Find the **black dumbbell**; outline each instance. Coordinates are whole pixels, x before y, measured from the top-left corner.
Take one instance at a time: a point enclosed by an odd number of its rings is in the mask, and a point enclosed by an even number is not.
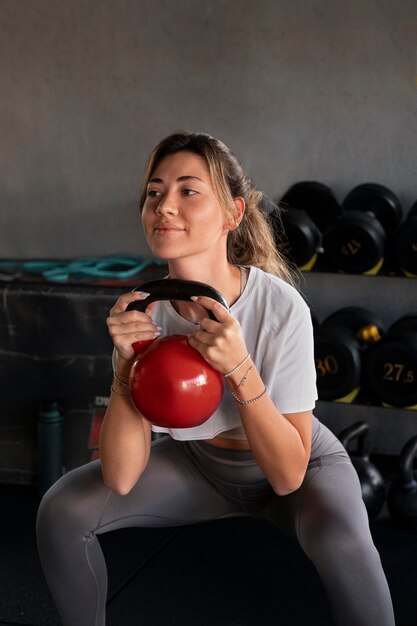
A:
[[[284,231],[288,257],[303,271],[310,271],[317,260],[317,256],[322,250],[322,232],[341,214],[342,210],[333,193],[329,187],[321,183],[313,181],[302,181],[291,186],[282,197],[279,202],[282,211],[272,211],[269,216],[274,231],[277,244],[282,243],[281,232],[281,225]]]
[[[417,408],[417,312],[403,316],[392,325],[386,334],[367,351],[365,362],[366,375],[370,388],[383,404],[400,407]]]
[[[389,512],[394,523],[405,528],[417,531],[417,473],[414,469],[414,463],[417,453],[417,435],[409,440],[403,447],[400,454],[399,469],[397,477],[391,483],[388,489],[387,498],[387,503]]]
[[[327,317],[321,324],[315,340],[315,360],[317,376],[318,399],[329,400],[336,400],[340,402],[352,402],[358,394],[363,383],[363,353],[368,345],[378,340],[383,332],[382,322],[371,312],[361,307],[344,307]]]
[[[394,252],[397,264],[406,276],[417,277],[417,200],[411,208],[406,219],[400,226],[394,238]]]
[[[323,239],[324,256],[334,268],[342,272],[358,274],[377,274],[383,263],[389,239],[394,232],[401,219],[401,205],[395,194],[385,186],[373,183],[364,183],[353,188],[342,203],[343,213],[325,232]]]
[[[370,453],[371,447],[369,426],[366,422],[358,421],[342,431],[338,436],[343,446],[348,450],[350,443],[356,440],[356,450],[349,453],[353,465],[357,471],[361,487],[362,496],[367,510],[369,519],[373,520],[381,511],[385,501],[385,482],[381,473],[377,467],[370,460]]]

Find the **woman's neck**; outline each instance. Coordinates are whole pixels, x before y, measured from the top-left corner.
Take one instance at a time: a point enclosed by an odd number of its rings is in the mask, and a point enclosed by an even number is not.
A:
[[[211,266],[208,264],[204,267],[200,268],[194,263],[193,265],[184,263],[176,263],[168,262],[169,272],[169,277],[182,280],[198,281],[209,285],[214,288],[222,294],[230,307],[239,297],[242,290],[242,278],[240,268],[231,264],[227,263],[221,268],[217,265]],[[190,306],[186,303],[178,304],[176,307],[182,315],[182,311]],[[188,315],[183,316],[188,318]]]

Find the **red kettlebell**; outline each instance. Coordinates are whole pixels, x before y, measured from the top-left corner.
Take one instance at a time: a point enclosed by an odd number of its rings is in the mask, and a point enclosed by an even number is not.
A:
[[[133,346],[137,355],[131,369],[129,380],[129,385],[132,402],[139,413],[154,425],[167,428],[189,428],[201,425],[214,413],[221,401],[224,389],[223,376],[203,359],[199,352],[189,345],[187,335],[172,335],[148,341],[136,342]],[[228,309],[227,303],[219,292],[206,284],[198,282],[171,279],[150,281],[141,285],[140,289],[151,294],[146,300],[133,302],[128,307],[128,311],[133,309],[144,311],[151,302],[164,300],[176,300],[189,301],[192,296],[207,296],[216,300]],[[209,312],[211,319],[216,318]]]

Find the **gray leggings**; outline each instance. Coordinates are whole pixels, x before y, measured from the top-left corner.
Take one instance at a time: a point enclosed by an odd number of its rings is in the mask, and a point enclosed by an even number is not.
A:
[[[241,515],[249,515],[268,519],[285,532],[295,533],[303,550],[316,568],[328,595],[336,623],[340,626],[393,626],[394,620],[390,594],[378,553],[373,543],[356,473],[340,443],[327,431],[325,445],[320,446],[323,455],[313,456],[301,488],[288,496],[275,495],[250,453],[219,449],[202,442],[179,443],[167,437],[155,441],[148,466],[137,484],[127,496],[120,496],[106,489],[102,480],[100,461],[93,462],[69,472],[46,493],[39,508],[37,527],[39,552],[48,585],[65,626],[103,626],[105,622],[107,585],[106,565],[97,535],[112,530],[128,527],[161,527],[178,526]]]

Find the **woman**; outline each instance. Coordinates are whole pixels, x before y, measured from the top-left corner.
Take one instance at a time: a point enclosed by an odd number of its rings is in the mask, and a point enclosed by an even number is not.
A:
[[[346,452],[335,437],[313,416],[316,394],[311,317],[307,305],[292,284],[289,270],[276,250],[271,232],[261,210],[262,194],[255,190],[234,156],[223,143],[205,134],[175,133],[161,142],[151,155],[145,176],[140,203],[144,232],[152,254],[168,262],[169,278],[201,281],[214,287],[226,298],[230,311],[208,297],[196,297],[193,302],[160,302],[150,304],[145,312],[126,309],[130,303],[150,295],[139,291],[122,295],[110,312],[107,325],[114,344],[114,376],[109,404],[101,431],[101,460],[70,471],[45,494],[38,515],[38,544],[45,575],[65,626],[105,625],[106,569],[97,534],[128,526],[175,526],[245,514],[267,518],[284,530],[295,533],[304,552],[315,565],[329,597],[336,623],[345,626],[393,626],[394,620],[389,590],[371,534],[357,476]],[[221,405],[209,420],[196,428],[174,429],[151,443],[151,426],[132,406],[126,384],[134,355],[132,344],[161,334],[186,333],[191,346],[225,377],[226,389]]]

